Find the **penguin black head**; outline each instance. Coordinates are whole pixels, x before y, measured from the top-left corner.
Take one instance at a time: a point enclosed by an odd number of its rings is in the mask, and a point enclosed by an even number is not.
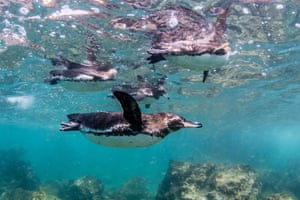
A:
[[[64,71],[66,70],[53,70],[48,73],[53,77],[60,77],[64,75]]]
[[[187,120],[183,117],[180,116],[173,113],[168,113],[167,118],[168,122],[167,123],[168,128],[174,131],[178,130],[182,128],[201,128],[202,126],[202,124],[201,123]]]
[[[53,70],[49,72],[50,76],[50,77],[45,78],[44,81],[45,82],[49,83],[49,84],[53,85],[58,83],[58,81],[62,79],[64,75],[64,71],[66,70]]]

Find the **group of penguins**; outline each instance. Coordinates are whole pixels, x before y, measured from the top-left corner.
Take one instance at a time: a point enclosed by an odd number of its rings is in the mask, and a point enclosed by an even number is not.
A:
[[[137,80],[138,84],[131,84],[123,83],[112,87],[112,97],[118,100],[121,106],[121,111],[107,111],[87,113],[73,113],[67,115],[68,122],[61,122],[60,131],[80,131],[91,141],[104,146],[121,147],[142,147],[151,145],[157,143],[171,133],[182,128],[201,128],[202,124],[199,122],[188,120],[181,116],[172,112],[142,113],[140,108],[137,102],[142,100],[147,97],[157,99],[162,96],[168,97],[167,93],[163,85],[165,81],[166,77],[164,76],[154,81],[146,81],[143,77],[138,75]],[[229,11],[230,5],[228,8],[222,11],[215,24],[211,24],[204,21],[199,22],[202,28],[199,32],[195,34],[195,30],[190,30],[190,27],[181,26],[180,17],[186,18],[181,12],[188,12],[189,17],[194,17],[195,14],[191,14],[191,10],[181,8],[175,8],[171,13],[169,21],[173,20],[172,26],[179,26],[176,28],[167,30],[164,35],[160,33],[160,39],[156,40],[149,52],[152,55],[149,57],[150,63],[154,63],[169,57],[175,57],[188,56],[187,59],[194,57],[200,57],[205,54],[223,55],[227,53],[227,45],[219,40],[223,35],[225,31],[225,21]],[[64,81],[76,81],[79,83],[85,81],[100,81],[113,80],[117,77],[118,70],[108,65],[104,65],[97,61],[94,51],[86,47],[87,57],[87,62],[83,63],[79,63],[73,62],[63,57],[53,58],[50,59],[54,66],[63,66],[65,69],[57,69],[50,71],[50,76],[43,80],[52,85]],[[192,31],[195,40],[189,41],[185,37],[189,35],[188,31]],[[208,75],[208,70],[204,70],[203,75],[203,83]],[[126,23],[126,19],[117,19],[118,23]],[[168,38],[173,35],[178,41]],[[173,15],[179,9],[177,18]],[[146,104],[146,108],[149,108],[150,104]],[[167,41],[163,41],[165,37]]]

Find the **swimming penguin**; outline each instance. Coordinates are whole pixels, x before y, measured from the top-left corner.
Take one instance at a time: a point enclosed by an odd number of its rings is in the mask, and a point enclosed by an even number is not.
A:
[[[216,22],[212,23],[201,16],[195,11],[189,8],[182,6],[170,7],[150,13],[148,16],[138,19],[125,17],[126,18],[117,18],[110,21],[110,25],[115,28],[136,31],[141,31],[149,33],[153,36],[151,47],[147,52],[151,55],[147,59],[151,65],[162,60],[166,60],[174,65],[186,67],[193,70],[199,71],[203,71],[203,82],[205,82],[209,70],[222,66],[228,62],[228,57],[230,50],[228,39],[225,33],[226,29],[226,20],[229,14],[231,5],[229,4],[226,9],[220,8],[213,10],[218,16]]]
[[[70,114],[67,116],[69,120],[68,122],[62,122],[61,125],[60,131],[81,131],[90,140],[101,145],[117,147],[142,147],[151,145],[157,143],[169,134],[182,128],[201,128],[202,124],[198,122],[189,121],[182,117],[176,114],[168,112],[162,112],[150,114],[145,114],[141,113],[140,109],[135,99],[127,93],[119,91],[112,92],[122,106],[123,112],[108,112],[80,113]]]
[[[56,84],[60,81],[98,81],[115,80],[117,73],[117,69],[113,68],[110,64],[104,64],[97,61],[93,51],[87,48],[88,58],[85,64],[73,62],[67,59],[62,57],[56,58],[51,58],[51,61],[54,66],[63,65],[68,69],[58,69],[50,71],[50,77],[45,78],[44,81],[51,84],[51,85]]]
[[[192,69],[199,70],[199,69],[203,71],[203,81],[204,83],[208,75],[208,71],[212,68],[219,67],[225,64],[228,60],[228,53],[231,51],[225,34],[226,28],[226,20],[230,10],[230,5],[225,9],[218,9],[220,13],[215,23],[211,23],[204,19],[203,19],[193,11],[182,7],[175,9],[173,15],[171,15],[170,22],[172,18],[176,28],[169,29],[159,32],[152,43],[152,47],[147,51],[151,56],[147,58],[150,64],[158,62],[165,59],[172,63],[175,63],[180,66],[185,66]],[[182,24],[186,17],[182,17],[180,13],[185,13],[185,16],[190,16],[188,23]]]
[[[163,96],[169,99],[169,97],[166,90],[164,86],[165,81],[167,77],[165,76],[164,76],[160,78],[151,79],[151,80],[146,79],[140,75],[137,75],[137,83],[124,83],[112,86],[112,92],[117,91],[121,91],[125,92],[129,94],[137,101],[143,101],[143,104],[144,102],[146,108],[149,108],[154,99],[155,100],[156,100]],[[107,95],[110,97],[114,97],[115,96],[111,94]]]

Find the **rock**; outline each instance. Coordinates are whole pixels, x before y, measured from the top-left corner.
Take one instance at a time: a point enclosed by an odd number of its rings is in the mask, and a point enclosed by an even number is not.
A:
[[[27,190],[25,190],[21,188],[17,188],[17,189],[6,190],[6,191],[2,193],[0,199],[3,200],[20,199],[27,200],[31,199],[32,195],[32,192]]]
[[[262,184],[262,195],[266,200],[289,199],[299,199],[295,197],[295,196],[299,197],[300,193],[299,189],[300,185],[299,172],[299,165],[297,164],[293,168],[292,164],[290,164],[288,169],[286,170],[275,170],[267,169],[259,170],[258,173],[258,178],[259,180]]]
[[[274,193],[276,194],[272,194],[264,198],[264,200],[296,200],[299,198],[296,198],[293,194],[289,193]]]
[[[0,182],[0,186],[6,188],[21,188],[27,190],[33,190],[37,189],[40,183],[39,179],[28,162],[22,160],[22,157],[24,153],[24,149],[9,149],[7,150],[1,150],[0,153],[0,175],[1,179]]]
[[[73,181],[71,181],[62,189],[60,189],[59,195],[62,199],[71,200],[85,200],[87,199],[92,200],[96,200],[101,199],[101,196],[104,189],[103,183],[98,179],[94,177],[88,176],[84,176],[82,177],[77,179]]]
[[[94,177],[90,176],[84,176],[74,181],[73,185],[79,187],[82,191],[86,191],[92,195],[94,200],[97,196],[98,198],[103,193],[104,187],[103,183],[98,179]]]
[[[226,166],[221,168],[215,172],[214,177],[212,180],[212,184],[213,184],[216,191],[229,198],[230,199],[258,199],[256,198],[259,192],[259,185],[256,181],[256,175],[254,171],[247,165],[237,165],[235,166],[228,167]]]
[[[15,188],[17,189],[12,189],[8,190],[1,195],[0,198],[2,200],[59,200],[61,199],[56,196],[50,195],[43,191],[33,191],[25,190],[21,188]]]
[[[223,166],[219,166],[210,163],[196,164],[183,162],[171,161],[168,171],[160,185],[157,193],[156,200],[198,200],[221,199],[244,200],[255,200],[260,192],[260,185],[256,179],[256,174],[250,167],[245,165]]]
[[[144,178],[140,177],[135,177],[131,179],[123,185],[122,184],[121,188],[112,193],[108,199],[113,200],[147,200],[152,199],[152,198],[148,189],[146,186],[146,181]]]

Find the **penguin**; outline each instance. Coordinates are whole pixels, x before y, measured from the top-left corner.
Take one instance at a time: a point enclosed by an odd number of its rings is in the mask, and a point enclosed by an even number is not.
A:
[[[184,66],[194,70],[203,70],[203,77],[202,82],[204,83],[208,76],[209,70],[225,65],[228,61],[230,50],[228,39],[225,33],[227,27],[226,24],[226,20],[230,12],[231,4],[229,4],[226,9],[219,8],[215,12],[219,15],[215,23],[208,22],[207,20],[203,19],[193,11],[189,9],[181,7],[173,8],[173,15],[170,15],[170,19],[169,22],[174,22],[174,28],[170,28],[159,32],[155,36],[151,48],[147,51],[150,55],[147,59],[149,64],[154,64],[162,60],[167,60],[172,63],[180,66]],[[189,16],[190,23],[184,23],[187,18]]]
[[[225,33],[227,28],[226,21],[231,9],[231,4],[230,2],[226,8],[216,7],[210,8],[210,15],[217,16],[217,21],[213,23],[199,15],[195,10],[182,6],[169,6],[164,9],[159,10],[149,13],[146,17],[138,18],[119,17],[110,21],[110,25],[115,28],[135,32],[140,31],[152,35],[152,40],[151,47],[146,51],[149,55],[146,59],[150,65],[165,60],[172,65],[184,67],[196,71],[202,71],[203,75],[202,83],[204,83],[207,79],[210,71],[225,65],[229,63],[229,57],[231,54],[230,44],[227,36]]]
[[[145,147],[159,142],[171,133],[179,130],[183,128],[201,128],[202,124],[199,122],[190,121],[179,115],[169,112],[162,112],[147,114],[141,113],[139,106],[134,98],[126,92],[118,91],[114,91],[113,94],[119,102],[122,108],[122,112],[113,111],[86,113],[76,113],[67,115],[69,121],[61,123],[60,131],[81,131],[88,139],[97,144],[106,146],[119,147]]]
[[[116,78],[118,70],[109,65],[101,63],[97,61],[93,51],[86,47],[88,55],[87,63],[82,64],[80,63],[73,62],[67,59],[62,57],[56,58],[50,58],[51,61],[54,66],[62,65],[66,67],[66,69],[57,69],[50,71],[50,77],[45,78],[44,81],[52,85],[56,84],[60,81],[100,81],[113,80]]]
[[[165,98],[170,99],[164,86],[165,81],[167,77],[165,76],[160,77],[162,78],[147,79],[141,76],[142,75],[137,75],[137,83],[124,83],[116,85],[115,85],[111,88],[112,92],[117,91],[122,91],[127,93],[131,95],[137,102],[143,101],[144,104],[145,102],[145,108],[149,108],[150,107],[153,100],[157,100],[162,96],[167,97]],[[110,97],[114,97],[113,93],[108,95]]]

